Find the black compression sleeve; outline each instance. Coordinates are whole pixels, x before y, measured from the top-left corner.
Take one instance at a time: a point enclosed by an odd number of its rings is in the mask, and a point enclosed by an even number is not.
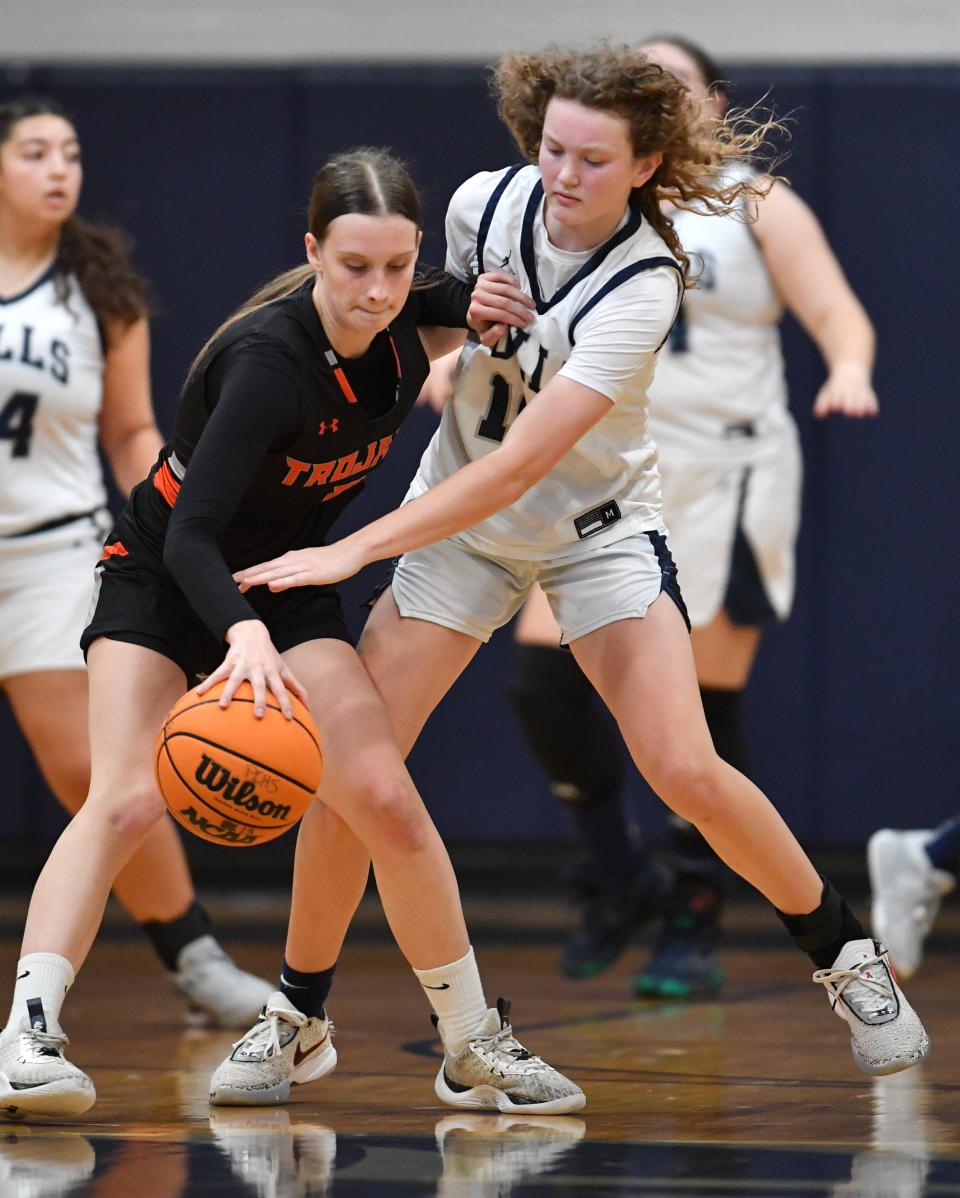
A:
[[[281,356],[273,363],[260,346],[256,353],[246,353],[240,345],[223,368],[216,403],[193,452],[168,527],[164,548],[164,563],[202,621],[220,641],[233,623],[258,618],[252,607],[240,593],[221,551],[221,539],[264,455],[293,441],[304,419],[289,365]]]
[[[466,329],[468,309],[473,288],[473,283],[465,283],[445,272],[429,266],[420,266],[418,270],[418,279],[428,280],[428,285],[411,293],[411,299],[415,305],[415,318],[418,326],[434,326]]]

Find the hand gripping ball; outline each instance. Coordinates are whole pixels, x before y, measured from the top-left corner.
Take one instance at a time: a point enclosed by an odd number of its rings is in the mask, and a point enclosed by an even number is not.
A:
[[[300,821],[313,799],[322,774],[322,754],[318,731],[306,707],[291,694],[294,718],[285,719],[274,695],[267,693],[265,714],[260,719],[254,715],[252,686],[244,682],[225,710],[218,705],[225,682],[201,696],[191,690],[177,702],[166,717],[158,737],[155,760],[157,784],[172,816],[183,826],[206,841],[238,847],[262,844],[277,837]]]

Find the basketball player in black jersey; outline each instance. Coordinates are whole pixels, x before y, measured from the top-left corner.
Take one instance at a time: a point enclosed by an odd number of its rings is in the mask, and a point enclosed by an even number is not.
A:
[[[287,273],[259,292],[208,341],[188,375],[171,440],[144,482],[137,486],[103,548],[95,610],[82,639],[90,674],[93,781],[88,801],[58,841],[37,884],[29,912],[11,1011],[0,1039],[0,1109],[9,1114],[74,1115],[95,1101],[93,1082],[64,1057],[60,1005],[93,941],[113,878],[164,810],[153,779],[152,746],[164,714],[198,673],[209,675],[200,692],[225,678],[223,704],[244,680],[252,683],[255,711],[262,715],[268,689],[291,714],[290,692],[310,703],[325,746],[326,774],[339,801],[334,809],[317,804],[308,837],[333,826],[370,846],[382,900],[397,941],[415,970],[428,971],[465,956],[469,946],[450,860],[411,783],[381,702],[351,643],[333,587],[244,597],[231,573],[285,550],[320,544],[338,514],[381,463],[428,374],[428,359],[455,347],[467,323],[493,339],[528,320],[519,292],[504,302],[505,275],[494,292],[481,278],[475,289],[439,273],[413,283],[422,221],[417,192],[403,167],[385,152],[365,150],[339,155],[319,172],[311,199],[306,266]],[[257,1103],[285,1098],[291,1084],[326,1074],[337,1061],[323,1005],[334,970],[318,976],[313,961],[284,960],[281,989],[268,1000],[260,1022],[220,1071],[220,1100]],[[584,1102],[581,1090],[520,1047],[499,1023],[492,1045],[523,1077],[530,1110],[574,1109]],[[267,1061],[269,1077],[248,1085],[252,1060]],[[397,804],[417,813],[401,824],[388,816]],[[300,1034],[277,1036],[279,1018]],[[295,890],[310,883],[295,870]]]

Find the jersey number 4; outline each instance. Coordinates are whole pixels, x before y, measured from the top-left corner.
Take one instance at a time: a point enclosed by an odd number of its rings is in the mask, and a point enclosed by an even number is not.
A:
[[[501,375],[495,374],[490,378],[491,390],[490,402],[486,413],[478,426],[477,435],[482,438],[500,443],[504,439],[509,425],[508,421],[511,397],[510,385],[507,379]],[[516,415],[522,411],[526,404],[526,400],[524,396],[520,401]]]
[[[8,440],[12,442],[11,456],[15,458],[29,456],[30,444],[33,432],[33,423],[39,399],[36,393],[16,392],[8,400],[0,412],[0,440]]]

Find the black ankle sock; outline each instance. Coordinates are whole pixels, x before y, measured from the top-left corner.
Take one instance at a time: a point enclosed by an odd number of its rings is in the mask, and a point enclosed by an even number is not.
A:
[[[202,936],[211,934],[212,926],[208,915],[198,902],[194,901],[182,916],[169,921],[150,921],[140,924],[141,928],[150,940],[154,950],[169,970],[175,971],[179,954],[184,947]]]
[[[802,915],[790,915],[777,910],[777,914],[798,946],[806,953],[817,968],[830,968],[846,943],[852,940],[869,939],[868,935],[841,895],[836,891],[828,880],[824,879],[821,902],[812,912]]]
[[[332,986],[336,965],[326,970],[315,972],[300,971],[290,967],[284,957],[282,965],[280,983],[280,991],[304,1014],[321,1018],[325,1017],[324,1005]]]

